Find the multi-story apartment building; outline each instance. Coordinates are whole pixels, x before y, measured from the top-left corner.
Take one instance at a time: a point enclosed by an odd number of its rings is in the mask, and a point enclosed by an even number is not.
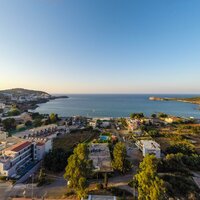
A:
[[[0,146],[0,176],[16,177],[16,176],[20,175],[24,172],[22,171],[27,171],[26,169],[30,167],[30,165],[34,166],[34,163],[36,163],[44,158],[45,154],[49,152],[52,148],[52,141],[51,139],[29,138],[30,139],[17,141],[15,144],[11,144],[10,142],[6,141],[2,142]]]
[[[10,177],[11,176],[17,174],[18,170],[26,165],[26,163],[27,163],[35,159],[36,159],[35,152],[35,145],[32,143],[28,141],[22,141],[10,147],[4,149],[1,153],[2,153],[0,157],[0,173],[1,175]]]
[[[24,133],[16,134],[16,136],[7,138],[5,134],[1,134],[0,143],[0,176],[17,177],[21,176],[33,167],[36,163],[44,158],[45,154],[49,152],[52,148],[52,144],[53,140],[57,135],[61,133],[65,133],[65,127],[57,127],[57,125],[49,125],[47,126],[41,127],[26,131]]]

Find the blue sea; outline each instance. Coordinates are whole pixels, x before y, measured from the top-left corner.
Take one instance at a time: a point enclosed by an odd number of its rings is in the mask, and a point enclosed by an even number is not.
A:
[[[193,97],[199,95],[171,95],[167,94],[163,95],[149,94],[91,94],[74,94],[69,96],[68,94],[69,98],[52,100],[48,102],[43,104],[39,104],[39,107],[35,111],[43,114],[48,113],[56,113],[63,117],[80,115],[84,116],[93,117],[127,117],[133,112],[143,112],[146,116],[150,116],[152,113],[156,113],[163,112],[172,115],[184,117],[191,117],[200,118],[200,106],[198,105],[187,103],[168,101],[150,101],[149,98],[150,96],[169,97]]]

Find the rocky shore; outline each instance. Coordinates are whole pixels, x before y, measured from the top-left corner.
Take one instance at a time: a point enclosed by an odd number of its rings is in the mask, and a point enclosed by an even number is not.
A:
[[[46,99],[38,99],[37,101],[33,101],[24,103],[20,103],[20,105],[18,102],[18,107],[21,108],[19,109],[24,111],[27,110],[34,110],[38,107],[40,106],[38,104],[46,103],[50,101],[51,100],[53,100],[63,98],[70,98],[67,96],[51,96],[50,98]]]

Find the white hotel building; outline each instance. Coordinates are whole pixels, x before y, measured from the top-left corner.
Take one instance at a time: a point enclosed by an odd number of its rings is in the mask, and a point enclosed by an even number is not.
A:
[[[34,163],[34,162],[42,160],[44,156],[51,148],[52,147],[51,140],[41,141],[29,141],[25,140],[27,141],[21,141],[11,146],[0,151],[0,176],[15,177],[18,175],[21,170],[26,170],[26,167],[30,165],[30,163]]]
[[[34,146],[31,142],[27,141],[23,141],[5,149],[2,151],[2,155],[0,157],[0,174],[3,176],[7,176],[9,177],[18,173],[16,172],[28,162],[35,159],[34,154]]]
[[[41,127],[23,132],[24,133],[15,134],[19,137],[11,137],[7,138],[6,132],[0,134],[0,176],[17,177],[22,174],[23,171],[26,171],[30,165],[33,165],[44,158],[45,154],[49,152],[52,148],[52,144],[53,140],[57,136],[59,132],[59,128],[55,125],[50,125]]]

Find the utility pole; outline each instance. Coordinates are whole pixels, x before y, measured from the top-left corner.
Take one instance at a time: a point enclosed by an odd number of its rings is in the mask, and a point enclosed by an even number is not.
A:
[[[33,184],[34,178],[34,174],[31,175],[32,179],[32,193],[31,191],[32,200],[34,200],[33,193]]]
[[[46,191],[42,197],[42,200],[45,200],[45,195],[46,197],[47,193]]]
[[[133,199],[136,200],[136,193],[135,182],[133,182]]]

